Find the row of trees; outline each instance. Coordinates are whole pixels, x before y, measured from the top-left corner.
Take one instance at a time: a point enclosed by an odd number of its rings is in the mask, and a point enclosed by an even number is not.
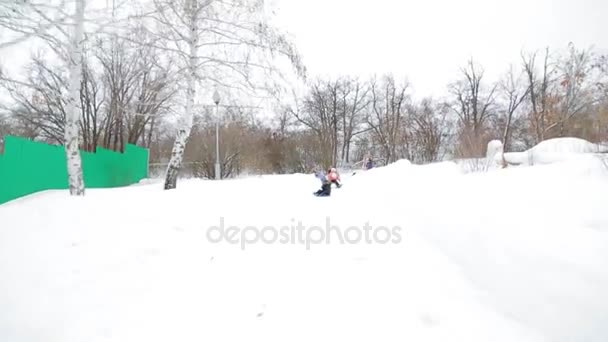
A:
[[[483,69],[471,62],[462,71],[463,79],[450,85],[451,100],[450,104],[459,121],[457,153],[465,156],[480,155],[481,150],[490,139],[501,139],[506,149],[519,150],[530,147],[545,139],[568,136],[574,136],[593,141],[598,141],[607,139],[605,121],[608,98],[604,89],[607,84],[606,61],[605,57],[596,55],[589,49],[579,50],[571,43],[565,52],[560,53],[552,52],[548,49],[541,52],[522,53],[520,65],[511,66],[502,79],[492,84],[484,79]]]
[[[446,153],[442,149],[451,125],[446,107],[430,99],[426,99],[417,104],[412,101],[409,84],[405,81],[399,82],[390,75],[368,81],[362,81],[352,78],[343,78],[333,81],[318,81],[312,85],[308,94],[300,100],[298,105],[285,108],[287,115],[295,120],[295,124],[315,138],[318,148],[315,160],[325,165],[347,164],[360,160],[367,154],[376,155],[382,162],[389,163],[402,158],[406,158],[418,162],[428,162],[440,159]]]
[[[493,139],[502,139],[507,150],[524,150],[547,138],[574,135],[594,142],[607,139],[608,101],[607,80],[608,64],[605,57],[571,47],[561,55],[547,50],[538,53],[522,54],[521,65],[511,66],[498,82],[493,83],[486,79],[482,67],[470,60],[461,70],[462,77],[448,85],[449,94],[446,98],[414,100],[408,82],[390,75],[364,80],[351,77],[313,81],[304,95],[297,97],[270,113],[237,105],[221,106],[220,124],[222,177],[231,177],[244,172],[265,173],[308,172],[312,166],[351,165],[371,155],[382,164],[405,158],[417,163],[431,162],[450,157],[478,157],[484,155],[487,142]],[[98,146],[119,150],[128,142],[150,147],[152,154],[152,162],[167,166],[174,142],[175,124],[171,113],[179,110],[177,81],[170,76],[170,59],[165,66],[151,61],[162,59],[154,55],[158,50],[142,50],[129,41],[97,41],[86,53],[80,99],[81,147],[92,151]],[[61,95],[67,86],[67,77],[38,56],[33,56],[26,84],[3,78],[2,86],[11,92],[16,104],[0,122],[0,128],[7,132],[7,122],[12,122],[11,130],[39,139],[60,143],[65,113]],[[215,118],[210,107],[198,107],[193,110],[190,143],[184,149],[185,170],[194,176],[215,178]],[[31,85],[35,85],[35,93],[31,93]],[[30,98],[34,94],[44,99]],[[270,115],[271,121],[261,120]]]
[[[135,49],[132,43],[113,40],[98,40],[87,46],[82,63],[82,79],[77,100],[79,117],[80,149],[94,152],[99,147],[123,152],[126,144],[136,144],[149,147],[157,124],[169,113],[173,104],[171,100],[177,90],[169,72],[171,67],[167,62],[159,64],[160,57],[157,51],[149,48]],[[69,73],[65,66],[39,53],[34,55],[21,76],[22,80],[18,80],[6,75],[0,76],[0,86],[12,99],[11,103],[3,106],[11,115],[14,127],[19,134],[55,144],[63,144],[67,103],[66,95],[69,85]]]
[[[483,67],[471,60],[461,70],[461,77],[448,85],[448,96],[440,99],[425,98],[414,102],[407,81],[398,81],[390,75],[363,81],[351,78],[342,78],[332,81],[320,80],[310,86],[307,94],[285,110],[295,122],[298,134],[306,132],[313,136],[319,150],[315,160],[325,165],[347,164],[372,154],[381,162],[388,163],[404,158],[421,163],[439,160],[447,156],[468,158],[483,156],[489,140],[496,139],[502,140],[507,150],[525,150],[545,139],[568,136],[574,136],[593,141],[605,141],[608,137],[606,122],[608,114],[608,70],[606,57],[594,54],[590,49],[579,50],[571,43],[565,53],[552,52],[548,49],[541,52],[522,53],[520,63],[510,66],[502,78],[495,82],[486,78]]]
[[[44,43],[22,72],[10,74],[5,67],[0,74],[0,87],[13,101],[4,104],[0,116],[0,134],[16,134],[66,146],[72,193],[84,194],[78,148],[94,152],[99,146],[122,152],[127,142],[151,148],[153,163],[164,164],[166,175],[165,189],[173,188],[182,165],[193,175],[214,178],[215,148],[215,118],[210,107],[199,104],[216,87],[223,89],[224,99],[221,108],[221,158],[223,177],[229,177],[244,172],[305,172],[315,165],[350,165],[372,155],[381,164],[405,158],[421,164],[451,157],[477,157],[483,155],[487,142],[492,139],[502,139],[507,150],[523,150],[547,138],[575,136],[594,141],[606,140],[608,113],[608,60],[588,49],[577,49],[573,44],[561,52],[547,50],[522,54],[520,62],[511,66],[500,80],[494,82],[486,77],[482,66],[471,60],[461,70],[461,77],[447,86],[448,95],[442,98],[414,99],[409,82],[389,74],[364,80],[353,77],[343,77],[333,80],[319,79],[309,82],[306,92],[290,98],[280,97],[274,112],[243,106],[238,100],[260,94],[260,89],[275,96],[273,80],[281,78],[274,57],[284,56],[300,77],[306,73],[295,48],[282,34],[266,24],[262,1],[187,0],[179,2],[164,0],[145,1],[122,12],[86,9],[86,0],[58,1],[27,0],[0,3],[0,26],[15,33],[0,42],[1,48],[34,38]]]
[[[556,137],[575,136],[595,142],[606,141],[608,137],[608,62],[605,56],[595,54],[591,49],[578,49],[572,44],[563,52],[546,50],[530,53],[522,53],[520,62],[509,67],[500,79],[494,82],[486,78],[483,67],[471,60],[461,70],[461,77],[447,86],[448,94],[445,98],[414,100],[408,82],[390,75],[364,80],[346,76],[335,80],[317,80],[311,83],[304,95],[299,96],[276,112],[274,125],[265,126],[250,120],[237,120],[241,128],[236,131],[226,130],[221,133],[229,140],[238,137],[245,147],[254,147],[237,153],[244,158],[229,158],[243,168],[257,172],[307,172],[313,165],[351,165],[363,160],[367,156],[373,156],[379,163],[388,163],[405,158],[417,163],[431,162],[452,157],[471,158],[484,156],[488,141],[495,139],[503,141],[506,150],[517,151],[528,149],[543,140]],[[194,166],[204,160],[207,166],[205,176],[210,176],[212,172],[213,143],[209,140],[204,144],[196,144],[196,148],[206,149],[207,158],[189,157]],[[208,127],[206,133],[197,133],[210,139],[214,133]]]
[[[0,3],[0,27],[14,33],[0,41],[0,48],[9,47],[32,39],[44,43],[44,52],[59,63],[51,63],[39,56],[33,58],[27,77],[13,77],[2,72],[2,87],[9,92],[15,103],[10,109],[10,125],[17,131],[66,146],[70,191],[74,195],[84,195],[84,186],[79,147],[94,151],[99,145],[122,151],[126,142],[151,145],[157,123],[168,111],[177,113],[177,131],[166,173],[165,189],[175,188],[186,145],[192,129],[195,114],[200,111],[196,106],[198,94],[215,84],[240,94],[272,89],[265,78],[279,73],[274,63],[276,56],[286,57],[298,76],[303,76],[305,71],[295,47],[278,31],[269,25],[263,0],[187,0],[183,1],[161,0],[118,2],[124,8],[87,8],[88,0],[11,0]]]

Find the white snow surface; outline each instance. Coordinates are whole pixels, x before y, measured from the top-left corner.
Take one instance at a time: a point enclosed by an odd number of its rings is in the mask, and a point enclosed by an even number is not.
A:
[[[608,147],[605,145],[592,143],[583,139],[571,137],[559,138],[549,139],[541,142],[532,148],[524,152],[514,152],[504,153],[504,157],[507,162],[513,164],[523,165],[546,164],[563,161],[574,158],[578,158],[582,154],[587,154],[608,153]],[[495,158],[502,158],[502,155]]]
[[[457,164],[446,162],[418,167],[403,160],[389,166],[342,177],[345,185],[324,199],[310,195],[320,185],[313,175],[264,176],[222,181],[183,180],[174,191],[162,191],[162,183],[143,184],[119,189],[88,190],[85,198],[70,198],[65,191],[47,191],[0,206],[0,341],[129,341],[438,341],[519,341],[608,341],[608,211],[606,205],[608,174],[601,160],[591,157],[557,163],[465,174]],[[206,241],[206,231],[223,217],[226,226],[285,226],[301,220],[304,226],[325,226],[327,216],[339,229],[366,224],[402,227],[400,243],[343,245],[336,243],[312,245],[309,250],[299,244],[260,243],[241,249],[239,245]]]
[[[541,142],[531,149],[536,153],[592,153],[607,152],[602,146],[590,142],[583,139],[571,137],[567,137],[563,138],[559,138],[549,139]]]

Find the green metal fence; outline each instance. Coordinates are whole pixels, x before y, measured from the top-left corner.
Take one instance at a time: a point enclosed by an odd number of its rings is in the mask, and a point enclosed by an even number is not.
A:
[[[14,136],[5,136],[4,155],[0,154],[0,204],[38,191],[54,189],[68,189],[68,183],[65,147],[45,144]],[[134,145],[127,145],[124,154],[100,148],[94,153],[81,151],[85,184],[86,188],[105,188],[125,186],[136,183],[147,177],[148,150]]]

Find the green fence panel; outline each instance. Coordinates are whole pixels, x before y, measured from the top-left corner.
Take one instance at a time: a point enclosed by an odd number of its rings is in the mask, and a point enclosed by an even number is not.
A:
[[[38,191],[56,189],[68,189],[68,182],[65,147],[45,144],[14,136],[6,136],[5,141],[4,155],[0,155],[0,204]],[[127,145],[124,154],[100,148],[94,153],[81,151],[85,186],[89,188],[107,188],[125,186],[136,183],[147,177],[148,150],[134,145]]]
[[[6,170],[6,164],[5,159],[6,159],[3,153],[0,153],[0,180],[5,179],[8,175],[7,171]],[[0,203],[1,203],[5,202],[4,197],[4,192],[5,191],[0,188]],[[0,185],[5,183],[0,181]]]

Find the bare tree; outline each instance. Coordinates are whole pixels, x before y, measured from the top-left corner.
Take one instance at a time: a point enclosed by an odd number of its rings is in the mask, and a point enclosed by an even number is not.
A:
[[[461,125],[460,140],[460,154],[465,157],[480,156],[485,145],[485,132],[487,123],[493,113],[497,85],[493,85],[488,90],[484,88],[484,70],[475,64],[473,60],[470,60],[465,68],[461,68],[463,78],[449,86],[450,93],[455,97],[452,105],[452,109],[459,119]]]
[[[65,1],[52,0],[48,1],[34,0],[10,0],[0,2],[0,26],[8,30],[9,34],[5,36],[2,42],[0,42],[0,48],[10,47],[30,39],[39,38],[47,42],[56,52],[60,52],[60,56],[67,56],[67,46],[65,38],[71,35],[66,29],[72,18],[67,9]]]
[[[595,101],[594,95],[592,91],[593,83],[589,81],[591,77],[592,67],[592,55],[590,51],[584,50],[577,50],[574,45],[570,42],[567,56],[560,61],[558,65],[558,74],[561,93],[559,107],[559,115],[553,123],[546,128],[548,130],[559,127],[559,135],[564,136],[568,134],[566,125],[576,114],[581,114],[591,106]]]
[[[13,124],[12,124],[9,116],[4,113],[0,113],[0,154],[4,154],[4,137],[7,135],[11,134],[12,131],[14,131]]]
[[[367,123],[371,129],[372,135],[379,145],[382,152],[382,158],[386,164],[396,161],[400,156],[397,155],[397,146],[400,142],[405,143],[402,139],[402,124],[406,120],[407,110],[407,106],[410,100],[407,91],[409,87],[408,83],[397,84],[393,76],[388,75],[383,77],[379,83],[374,79],[371,84],[371,108],[370,113],[367,119]]]
[[[134,144],[141,143],[145,146],[149,146],[150,135],[157,121],[167,111],[167,107],[175,91],[170,73],[170,61],[163,61],[158,50],[151,46],[144,46],[116,37],[111,37],[105,40],[99,40],[96,45],[96,55],[103,72],[103,79],[108,99],[106,108],[107,114],[103,129],[103,147],[123,152],[126,143]],[[136,28],[131,34],[141,42],[150,38],[146,33]]]
[[[342,84],[339,95],[340,99],[341,115],[340,113],[343,137],[342,141],[341,156],[342,162],[348,164],[350,161],[350,155],[352,140],[358,135],[367,131],[367,129],[362,127],[371,101],[370,96],[370,87],[356,79],[350,79],[346,78],[341,81]]]
[[[84,35],[84,24],[85,0],[75,0],[74,22],[75,28],[70,40],[69,49],[69,89],[66,110],[65,140],[67,157],[70,194],[78,196],[83,196],[85,192],[85,188],[82,167],[82,163],[79,150],[79,123],[78,100],[80,92],[80,84],[82,79],[83,59],[82,51]]]
[[[206,0],[187,0],[178,2],[169,0],[154,0],[155,12],[147,17],[152,18],[156,26],[149,30],[159,38],[153,43],[149,43],[173,55],[178,66],[177,75],[185,80],[183,99],[185,103],[170,161],[167,169],[164,189],[172,189],[176,187],[179,170],[181,166],[185,147],[192,128],[197,85],[209,86],[214,83],[227,89],[236,90],[256,88],[256,76],[266,75],[277,70],[269,63],[274,55],[279,54],[288,57],[298,71],[303,71],[297,52],[287,39],[267,24],[261,17],[264,4],[262,0],[234,1]]]
[[[317,140],[320,157],[316,162],[321,163],[323,167],[328,167],[336,164],[338,153],[340,126],[341,121],[340,116],[340,101],[339,94],[342,90],[339,81],[323,81],[317,80],[310,88],[309,93],[302,102],[302,107],[295,110],[291,109],[291,113],[296,119],[300,123],[313,132]]]
[[[553,76],[554,72],[554,67],[550,62],[550,55],[548,47],[544,55],[540,75],[536,67],[536,60],[537,54],[536,52],[526,55],[522,54],[523,66],[527,77],[529,89],[529,97],[531,109],[532,122],[537,143],[545,139],[545,135],[547,131],[547,119],[550,114],[552,101],[552,87],[554,80]]]
[[[598,140],[603,141],[608,141],[608,57],[605,55],[601,55],[596,57],[594,65],[599,75],[596,85],[597,93],[596,110],[595,131]]]
[[[84,184],[78,139],[79,135],[79,121],[78,103],[82,73],[82,49],[84,37],[84,25],[86,0],[74,0],[73,15],[67,14],[66,2],[62,1],[45,1],[27,0],[16,6],[14,2],[2,3],[0,7],[0,26],[16,33],[17,37],[11,40],[0,43],[0,47],[6,47],[26,40],[32,37],[41,38],[60,56],[67,61],[70,76],[66,104],[66,116],[64,132],[66,150],[70,195],[84,196]],[[68,26],[73,26],[73,31],[69,30]]]
[[[261,169],[273,173],[281,173],[310,172],[314,166],[319,164],[323,159],[322,146],[320,146],[318,137],[313,130],[307,127],[302,127],[300,122],[293,116],[293,109],[289,107],[280,107],[275,123],[271,129],[263,130],[260,143],[254,148],[263,151],[261,158],[265,161],[267,167]]]
[[[436,104],[431,98],[425,99],[416,107],[412,116],[411,134],[412,138],[412,148],[411,155],[412,161],[420,163],[428,163],[437,161],[441,159],[445,153],[445,146],[450,128],[448,127],[447,114],[448,110],[447,106],[440,104]]]
[[[527,98],[530,93],[530,85],[526,86],[521,75],[517,75],[512,65],[511,65],[507,73],[501,81],[499,87],[499,97],[505,101],[504,115],[505,117],[504,127],[502,137],[503,147],[506,152],[509,149],[513,122],[513,116],[520,106]]]
[[[66,100],[63,96],[68,90],[68,81],[65,70],[60,66],[56,66],[40,57],[34,57],[30,66],[30,75],[25,83],[10,79],[2,79],[2,85],[9,93],[18,107],[10,110],[20,123],[36,127],[39,132],[35,137],[54,144],[65,144],[64,134],[66,117]],[[77,100],[79,120],[79,129],[81,148],[87,151],[95,151],[100,135],[100,123],[103,118],[101,107],[104,101],[103,90],[95,72],[89,67],[88,63],[83,63],[82,79]]]
[[[80,134],[82,138],[82,146],[85,151],[95,152],[100,140],[102,132],[102,123],[104,116],[102,109],[105,99],[101,83],[99,79],[88,63],[84,63],[83,66],[82,80],[80,88],[80,97],[79,101],[80,105],[81,118],[80,123]]]
[[[130,50],[127,42],[119,40],[115,38],[111,38],[108,42],[98,42],[97,57],[102,67],[104,75],[103,77],[108,98],[107,111],[107,117],[104,123],[104,132],[103,147],[110,149],[123,151],[125,146],[125,118],[129,112],[129,107],[133,100],[138,81],[138,60]]]
[[[16,106],[7,108],[21,125],[35,127],[38,133],[31,137],[55,144],[65,144],[64,132],[65,130],[67,103],[64,94],[68,92],[68,74],[63,66],[54,64],[47,60],[35,54],[27,69],[28,74],[25,80],[21,81],[3,76],[0,77],[0,86],[8,92]],[[105,100],[102,85],[97,74],[85,58],[79,92],[77,112],[79,116],[79,129],[81,148],[87,151],[95,151],[101,136],[101,127],[104,116],[102,107]]]
[[[157,66],[158,53],[151,49],[134,50],[133,45],[113,39],[110,43],[99,42],[92,48],[87,45],[88,50],[95,56],[84,58],[79,100],[80,122],[80,149],[94,152],[98,146],[123,152],[126,143],[149,146],[153,129],[167,110],[168,103],[174,92],[172,82],[165,69]],[[28,74],[25,80],[21,81],[0,75],[0,86],[7,91],[17,106],[7,108],[22,126],[28,125],[36,128],[37,133],[32,137],[56,144],[64,144],[64,132],[66,112],[66,100],[64,95],[68,90],[68,77],[64,66],[55,64],[35,54],[27,69]]]
[[[317,163],[321,163],[324,167],[335,166],[340,161],[348,164],[350,157],[350,151],[353,139],[358,135],[370,129],[365,126],[365,118],[371,101],[369,85],[358,80],[345,77],[341,77],[335,80],[325,81],[318,80],[310,87],[308,95],[304,98],[302,106],[299,111],[290,110],[298,122],[314,132],[317,139],[321,156]]]
[[[2,77],[1,84],[15,103],[15,107],[6,107],[20,125],[35,127],[33,138],[39,138],[45,141],[58,144],[64,144],[65,108],[65,99],[63,95],[67,90],[67,80],[65,68],[57,67],[38,56],[34,56],[27,70],[28,74],[24,81],[19,81],[4,75]]]
[[[539,72],[536,63],[537,52],[522,57],[530,91],[531,120],[536,138],[537,143],[549,137],[565,136],[570,134],[569,126],[575,116],[583,114],[592,107],[596,100],[594,84],[592,73],[594,67],[593,63],[593,56],[589,50],[577,50],[573,44],[569,44],[567,55],[560,57],[551,55],[547,48]]]
[[[247,109],[236,106],[222,106],[223,113],[220,134],[222,138],[220,149],[221,178],[228,178],[238,174],[244,170],[251,171],[259,170],[264,161],[266,151],[261,151],[260,147],[262,143],[261,138],[262,129],[257,126],[251,109]],[[215,142],[215,123],[211,110],[207,107],[202,116],[196,117],[191,138],[191,142],[186,148],[184,156],[186,162],[194,176],[214,179],[216,155]]]

